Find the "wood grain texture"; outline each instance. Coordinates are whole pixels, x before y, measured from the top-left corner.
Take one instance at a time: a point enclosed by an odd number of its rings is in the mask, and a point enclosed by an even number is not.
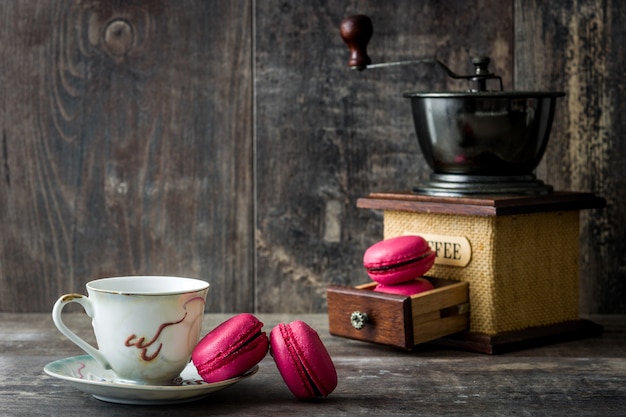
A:
[[[429,173],[415,139],[409,100],[402,98],[402,92],[418,90],[466,89],[465,83],[450,80],[433,66],[415,66],[357,72],[348,69],[349,50],[339,35],[339,25],[344,17],[357,13],[366,14],[373,19],[374,32],[368,51],[373,63],[395,61],[435,55],[460,74],[471,71],[470,57],[479,54],[492,55],[494,70],[502,75],[507,86],[512,84],[512,3],[484,0],[471,5],[463,1],[436,1],[414,2],[409,0],[344,2],[318,1],[297,3],[274,1],[258,2],[256,6],[255,72],[257,171],[257,309],[262,312],[305,312],[322,311],[326,308],[325,289],[329,283],[355,285],[363,281],[362,254],[367,247],[382,238],[382,213],[356,208],[356,199],[374,190],[409,189]]]
[[[381,210],[390,210],[426,213],[440,213],[473,216],[497,216],[569,210],[585,210],[605,207],[607,201],[590,193],[557,192],[546,195],[538,196],[479,196],[459,198],[439,197],[414,194],[410,192],[398,193],[371,193],[367,196],[357,200],[357,207]]]
[[[327,290],[329,331],[334,335],[364,341],[373,342],[410,350],[417,344],[428,342],[468,329],[468,284],[456,281],[434,278],[428,278],[435,288],[409,297],[400,295],[374,291],[375,283],[362,284],[355,287],[331,285]],[[351,317],[354,312],[364,313],[367,317],[363,327],[358,329],[353,326]]]
[[[250,378],[198,401],[187,404],[148,406],[128,406],[97,401],[61,380],[47,376],[42,369],[48,362],[81,354],[80,350],[56,331],[48,314],[0,314],[0,392],[2,396],[0,414],[10,416],[48,417],[53,416],[79,417],[124,416],[196,416],[219,415],[254,416],[416,416],[497,416],[524,415],[557,417],[592,416],[622,416],[626,407],[626,318],[622,316],[592,318],[606,327],[604,336],[494,356],[424,346],[411,353],[374,344],[329,336],[326,314],[296,316],[317,330],[337,368],[338,386],[328,398],[316,401],[297,401],[286,387],[270,355],[261,362],[259,372]],[[65,322],[82,335],[91,333],[87,316],[69,314]],[[267,332],[280,322],[289,322],[297,317],[292,314],[258,315]],[[208,331],[231,316],[226,314],[207,314],[203,331]]]
[[[0,7],[3,74],[0,203],[0,311],[49,311],[56,297],[64,293],[81,291],[88,280],[104,276],[146,274],[194,276],[212,283],[206,308],[211,311],[252,309],[253,234],[251,104],[251,2],[188,1],[178,2],[146,1],[119,2],[58,0],[53,2],[7,1]]]
[[[623,23],[626,18],[626,3],[618,1],[559,1],[558,4],[529,0],[515,0],[515,89],[541,89],[566,91],[567,95],[559,104],[546,154],[538,170],[538,176],[557,189],[592,192],[608,200],[606,208],[583,213],[581,225],[581,312],[626,312],[626,239],[626,189],[623,184],[626,173],[624,135],[626,131],[625,104],[626,30]]]
[[[328,310],[329,330],[331,334],[359,340],[379,343],[404,348],[412,348],[413,334],[411,304],[411,300],[406,297],[378,292],[374,292],[372,288],[364,289],[357,289],[353,287],[330,285],[328,289]],[[354,328],[351,323],[351,316],[353,312],[365,313],[368,318],[363,328],[359,329]]]
[[[408,190],[430,174],[415,140],[409,103],[400,95],[407,91],[459,90],[466,86],[427,66],[353,72],[347,69],[348,50],[339,36],[339,24],[348,14],[363,13],[373,18],[375,31],[368,50],[374,62],[388,62],[434,55],[460,73],[471,71],[470,56],[490,54],[494,71],[502,75],[505,89],[554,89],[568,92],[557,111],[551,142],[537,176],[560,190],[593,192],[607,199],[607,208],[583,214],[581,234],[582,311],[626,313],[624,263],[626,224],[624,117],[624,3],[614,0],[540,2],[533,0],[426,1],[324,0],[301,2],[235,0],[129,1],[7,0],[0,3],[1,106],[0,165],[0,311],[48,311],[59,294],[81,290],[87,280],[107,275],[165,274],[197,276],[213,283],[207,302],[208,311],[319,312],[326,308],[325,291],[327,284],[354,285],[363,282],[362,251],[382,237],[382,212],[356,207],[356,200],[375,191]]]

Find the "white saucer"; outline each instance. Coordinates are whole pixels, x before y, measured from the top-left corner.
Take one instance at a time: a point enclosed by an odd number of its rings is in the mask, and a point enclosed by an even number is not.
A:
[[[58,360],[50,363],[43,368],[48,375],[67,381],[74,387],[102,401],[124,404],[145,405],[171,404],[188,402],[198,400],[214,392],[227,387],[253,375],[259,370],[258,365],[239,377],[215,383],[207,383],[202,380],[191,362],[180,375],[182,379],[179,385],[142,385],[124,382],[116,377],[113,371],[103,369],[90,355],[84,355]]]

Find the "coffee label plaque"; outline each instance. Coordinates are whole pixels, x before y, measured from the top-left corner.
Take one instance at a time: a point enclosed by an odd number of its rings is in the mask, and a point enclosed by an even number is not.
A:
[[[406,231],[404,235],[417,235],[421,236],[428,241],[430,247],[436,253],[435,264],[442,265],[446,265],[458,267],[466,267],[471,260],[472,254],[471,244],[467,238],[462,236],[451,236],[435,234],[429,234],[417,232],[412,232]]]

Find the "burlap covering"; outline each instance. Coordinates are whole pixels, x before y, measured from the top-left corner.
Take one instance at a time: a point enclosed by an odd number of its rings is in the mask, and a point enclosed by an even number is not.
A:
[[[472,258],[469,264],[464,268],[436,264],[426,275],[469,282],[470,293],[470,331],[491,335],[538,326],[579,319],[579,291],[578,267],[579,249],[579,211],[572,211],[487,217],[409,212],[386,210],[384,214],[384,239],[400,235],[427,233],[451,236],[464,236],[469,240],[472,248]]]

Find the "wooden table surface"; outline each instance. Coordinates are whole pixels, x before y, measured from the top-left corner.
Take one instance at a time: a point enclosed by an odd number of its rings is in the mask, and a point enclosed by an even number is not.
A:
[[[18,314],[0,313],[0,416],[9,416],[180,416],[235,415],[241,416],[342,415],[398,416],[403,415],[446,416],[474,415],[487,416],[609,416],[626,415],[626,316],[592,316],[592,320],[604,326],[604,336],[493,356],[424,346],[412,352],[329,336],[327,315],[258,315],[268,331],[280,321],[304,320],[318,330],[337,367],[339,382],[337,389],[326,399],[310,402],[297,401],[285,386],[270,356],[263,360],[256,375],[200,400],[186,404],[151,406],[119,405],[98,400],[43,372],[43,366],[55,360],[84,353],[62,336],[54,326],[49,314]],[[89,320],[81,313],[67,313],[66,324],[91,341]],[[204,324],[206,332],[231,315],[207,314]]]

